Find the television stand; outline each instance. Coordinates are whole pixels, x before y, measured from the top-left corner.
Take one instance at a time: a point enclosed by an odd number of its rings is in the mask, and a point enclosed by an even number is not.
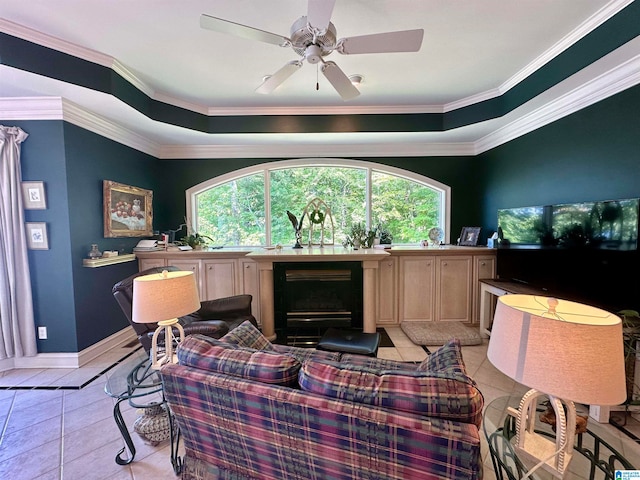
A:
[[[495,304],[492,297],[498,297],[508,294],[520,294],[549,296],[549,292],[540,288],[533,287],[523,283],[498,279],[480,279],[480,312],[479,325],[480,335],[484,338],[490,338],[492,319],[492,315]]]

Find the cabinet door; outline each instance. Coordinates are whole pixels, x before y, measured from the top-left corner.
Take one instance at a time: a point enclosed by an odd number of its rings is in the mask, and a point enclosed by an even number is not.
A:
[[[201,282],[200,265],[200,261],[191,259],[191,260],[176,259],[169,258],[167,261],[168,265],[174,266],[181,270],[186,271],[193,271],[196,278],[196,281],[201,299],[202,300],[203,293],[202,288]]]
[[[407,256],[405,257],[400,257],[399,306],[399,321],[408,321],[434,321],[434,295],[435,261],[434,257],[428,256]]]
[[[466,256],[444,257],[438,257],[438,272],[437,279],[438,302],[437,321],[454,321],[471,322],[472,302],[472,256]]]
[[[139,258],[139,271],[141,272],[148,269],[158,267],[162,267],[166,266],[166,261],[165,259]]]
[[[397,324],[397,304],[396,285],[397,259],[393,256],[380,261],[378,268],[377,297],[378,302],[377,323],[382,324]]]
[[[492,255],[491,256],[485,255],[487,256],[474,256],[474,272],[473,295],[473,323],[479,323],[480,315],[480,279],[488,279],[495,278],[496,273],[496,257]],[[493,306],[491,310],[491,315],[493,315]]]
[[[259,285],[259,278],[258,265],[255,261],[248,259],[240,259],[240,287],[241,285],[240,293],[252,295],[252,314],[258,321],[260,323],[260,308],[259,296],[260,292]]]
[[[203,262],[204,274],[204,289],[205,291],[204,298],[208,300],[232,296],[239,290],[236,287],[236,267],[237,263],[235,259],[222,259],[220,260],[208,260]]]

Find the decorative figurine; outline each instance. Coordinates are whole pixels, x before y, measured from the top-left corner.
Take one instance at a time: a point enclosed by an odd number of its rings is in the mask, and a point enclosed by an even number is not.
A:
[[[293,227],[295,232],[296,239],[296,243],[293,248],[296,249],[301,249],[302,247],[300,242],[301,238],[301,233],[303,222],[305,216],[304,212],[299,222],[298,221],[296,216],[287,210],[286,212]]]

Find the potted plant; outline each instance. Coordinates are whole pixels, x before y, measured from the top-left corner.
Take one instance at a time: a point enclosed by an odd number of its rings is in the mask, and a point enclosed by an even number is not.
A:
[[[351,225],[349,233],[346,237],[343,245],[347,247],[349,246],[357,249],[361,247],[366,248],[372,247],[376,236],[376,230],[367,230],[365,225],[361,222],[358,222]]]
[[[206,235],[202,235],[198,233],[193,233],[181,238],[180,243],[187,245],[189,245],[192,249],[197,250],[201,249],[207,244],[207,240],[212,242],[212,239]]]

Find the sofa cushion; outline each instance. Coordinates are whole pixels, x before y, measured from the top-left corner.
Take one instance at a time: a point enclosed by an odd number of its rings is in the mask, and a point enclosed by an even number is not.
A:
[[[415,370],[418,366],[413,362],[402,362],[394,360],[384,359],[354,354],[343,354],[340,359],[340,363],[344,366],[350,365],[351,366],[358,366],[382,370]]]
[[[467,376],[466,368],[463,359],[460,343],[458,339],[452,338],[445,344],[430,354],[417,368],[416,370],[432,372],[444,372],[454,374],[460,374]]]
[[[483,398],[472,379],[460,374],[453,376],[445,372],[428,372],[413,370],[390,370],[322,361],[308,361],[303,364],[299,374],[299,381],[301,389],[328,397],[429,416],[475,424],[479,426],[481,419],[483,404]]]
[[[263,351],[242,347],[200,335],[194,335],[188,337],[180,343],[177,349],[178,360],[181,365],[185,365],[217,373],[224,374],[269,384],[288,386],[296,385],[301,364],[298,360],[291,356],[268,351]]]
[[[342,353],[338,352],[332,352],[319,350],[312,348],[305,348],[286,345],[272,344],[275,352],[292,356],[298,360],[301,364],[308,360],[325,360],[337,362],[341,360]],[[362,358],[368,358],[367,356]]]
[[[273,351],[274,347],[268,339],[249,321],[244,321],[242,324],[230,331],[220,339],[223,341],[232,344],[257,350],[269,351]]]

